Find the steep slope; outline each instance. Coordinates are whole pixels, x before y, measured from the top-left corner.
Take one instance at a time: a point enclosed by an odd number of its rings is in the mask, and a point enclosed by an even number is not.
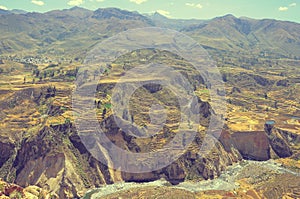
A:
[[[132,67],[154,61],[174,67],[194,86],[195,92],[198,97],[192,111],[202,113],[198,134],[188,150],[171,165],[156,171],[141,174],[127,173],[110,169],[95,159],[79,137],[73,122],[71,98],[74,87],[73,81],[80,63],[40,65],[40,66],[4,61],[0,61],[0,120],[0,177],[23,186],[37,185],[63,198],[73,198],[82,196],[86,190],[121,181],[146,182],[164,178],[172,184],[177,184],[186,180],[200,180],[215,179],[229,166],[243,159],[247,159],[263,161],[272,158],[291,158],[279,160],[286,161],[288,166],[297,169],[296,163],[299,159],[299,120],[295,117],[299,111],[298,105],[299,92],[297,70],[300,63],[296,60],[284,62],[269,60],[267,68],[263,60],[257,60],[257,65],[263,64],[253,70],[235,66],[243,62],[236,61],[236,65],[225,61],[229,67],[220,68],[225,72],[223,77],[226,84],[229,97],[228,104],[230,115],[226,119],[227,123],[221,136],[209,154],[205,158],[198,154],[210,117],[214,114],[209,103],[209,91],[203,84],[203,79],[196,70],[179,57],[166,52],[148,49],[135,51],[106,66],[106,72],[97,86],[97,93],[94,110],[97,114],[97,118],[110,140],[122,149],[133,152],[146,152],[158,150],[175,137],[180,117],[176,96],[167,90],[156,84],[147,84],[136,91],[131,100],[132,119],[125,111],[120,121],[129,120],[143,127],[150,122],[149,112],[153,102],[169,105],[166,126],[157,135],[142,139],[127,134],[115,124],[111,109],[110,96],[118,78],[122,77]],[[73,58],[79,55],[84,57],[86,48],[118,32],[132,28],[152,26],[152,21],[137,13],[111,8],[92,11],[76,7],[67,10],[44,13],[9,14],[0,16],[1,30],[0,50],[2,54],[43,54],[47,56],[55,55],[61,57],[66,54]],[[279,57],[288,57],[291,49],[299,47],[298,24],[271,20],[236,19],[232,14],[209,21],[185,28],[182,31],[191,35],[202,43],[208,48],[228,54],[230,59],[240,51],[254,55],[249,60],[261,53],[261,49]],[[277,179],[270,187],[264,184],[262,188],[271,197],[280,197],[290,188],[284,186],[274,194],[271,188],[281,183]],[[274,117],[282,121],[284,130],[278,127],[264,128],[265,119]],[[296,119],[292,118],[286,122],[282,117],[283,113],[293,115]],[[157,15],[156,23],[171,23]],[[185,26],[174,20],[170,26],[179,28]],[[292,188],[297,186],[297,176],[292,176],[293,181]],[[111,164],[112,159],[106,154],[105,159]],[[186,145],[183,141],[177,143],[179,147]],[[233,193],[220,193],[226,195],[234,197]],[[298,197],[296,188],[292,196]],[[147,82],[144,78],[134,81]],[[275,43],[275,39],[283,41]],[[259,47],[257,51],[250,50]],[[297,49],[291,53],[297,54]],[[107,153],[100,148],[101,153]]]
[[[74,125],[72,113],[71,94],[73,89],[72,78],[76,72],[76,66],[64,66],[65,72],[61,72],[61,66],[39,67],[41,74],[47,74],[40,81],[32,82],[32,78],[36,77],[36,73],[32,74],[37,68],[28,69],[26,64],[15,64],[16,70],[11,72],[7,71],[6,60],[1,66],[6,74],[1,74],[0,100],[1,114],[0,133],[1,137],[0,146],[0,177],[7,181],[16,183],[24,187],[35,185],[56,194],[61,198],[70,198],[81,197],[89,189],[121,181],[130,182],[147,182],[164,178],[172,184],[176,184],[188,180],[204,180],[217,178],[227,167],[243,159],[262,160],[267,160],[273,157],[286,157],[298,153],[283,154],[282,149],[295,147],[299,144],[297,139],[293,143],[288,138],[298,135],[275,129],[263,131],[241,132],[236,132],[229,129],[223,132],[219,140],[215,140],[215,146],[205,158],[199,154],[199,150],[203,143],[205,133],[210,117],[215,114],[209,102],[205,101],[200,97],[192,104],[193,111],[200,114],[199,131],[188,149],[182,156],[167,167],[151,172],[139,174],[122,172],[110,169],[94,158],[79,136]],[[151,123],[149,113],[152,103],[166,104],[167,118],[164,128],[155,135],[145,138],[139,138],[124,132],[122,128],[117,126],[112,114],[110,98],[113,88],[116,83],[115,79],[119,77],[132,67],[138,64],[152,61],[151,57],[156,57],[156,62],[168,64],[184,75],[191,84],[195,85],[196,91],[203,90],[203,83],[201,78],[197,78],[197,71],[179,57],[167,52],[150,49],[146,50],[140,50],[127,54],[108,67],[110,68],[97,86],[96,105],[93,110],[97,113],[97,119],[102,126],[107,137],[116,145],[125,150],[133,152],[154,152],[162,148],[176,136],[180,117],[176,95],[166,89],[152,84],[147,84],[137,90],[131,98],[130,109],[133,117],[129,118],[125,112],[120,120],[125,121],[130,120],[141,126]],[[97,140],[92,140],[89,150],[93,146],[104,154],[108,153],[101,148],[97,148]],[[186,145],[184,138],[175,145],[179,147]],[[112,157],[105,155],[106,161],[113,165]],[[23,81],[24,73],[27,77],[27,81]],[[6,82],[11,82],[9,89]],[[142,82],[147,80],[138,79]],[[146,165],[151,163],[145,161]]]
[[[0,15],[1,35],[0,53],[4,54],[23,51],[29,54],[35,52],[42,54],[54,55],[63,54],[75,54],[83,56],[81,51],[82,47],[86,50],[96,43],[110,36],[119,32],[134,28],[149,26],[155,26],[180,30],[196,39],[204,46],[209,49],[216,49],[216,51],[230,51],[238,53],[240,52],[268,57],[269,56],[278,58],[281,57],[300,58],[300,51],[298,47],[300,42],[300,25],[296,23],[267,19],[261,20],[257,20],[246,18],[237,18],[232,15],[228,15],[205,21],[199,20],[191,20],[169,19],[157,13],[151,15],[145,16],[135,12],[131,12],[114,8],[109,8],[99,9],[94,12],[83,8],[75,7],[70,9],[52,11],[45,13],[35,13],[13,14],[9,11],[3,11],[4,15]]]
[[[106,38],[116,33],[132,28],[152,26],[152,22],[144,16],[134,12],[122,11],[123,10],[113,8],[99,9],[94,12],[89,10],[77,7],[71,8],[72,9],[51,11],[43,14],[39,13],[29,13],[17,15],[11,14],[0,16],[1,34],[1,54],[19,52],[17,53],[23,52],[29,54],[35,53],[52,55],[65,54],[82,53],[82,48],[87,49],[104,38]]]
[[[14,89],[9,91],[9,96],[6,96],[7,90],[5,85],[1,85],[1,101],[0,106],[3,113],[1,117],[4,122],[0,124],[1,141],[0,146],[2,150],[0,161],[1,165],[0,172],[0,177],[8,181],[13,182],[24,187],[31,185],[36,185],[57,194],[61,198],[73,198],[82,196],[88,189],[121,181],[128,181],[145,182],[164,178],[173,184],[177,184],[187,179],[215,179],[227,166],[242,159],[238,151],[230,148],[225,150],[223,145],[217,141],[216,147],[205,158],[198,155],[199,149],[203,142],[204,130],[200,131],[192,145],[190,150],[186,151],[179,159],[169,166],[152,172],[138,174],[121,172],[108,168],[93,157],[78,135],[73,122],[71,108],[71,90],[74,86],[66,79],[62,82],[56,82],[60,74],[55,67],[50,69],[55,70],[54,77],[48,76],[41,81],[35,83],[31,81],[24,83],[22,79],[14,83]],[[165,143],[170,141],[176,136],[179,117],[178,103],[175,96],[167,90],[154,87],[150,85],[140,88],[132,98],[132,109],[135,123],[141,125],[149,123],[148,111],[153,102],[166,104],[168,115],[166,126],[155,135],[147,138],[137,138],[124,132],[116,123],[110,109],[106,104],[114,84],[113,80],[128,69],[122,67],[127,60],[133,65],[141,61],[134,56],[138,53],[143,61],[147,57],[157,56],[158,61],[173,63],[179,72],[185,73],[188,79],[192,82],[196,71],[192,72],[190,67],[180,62],[180,58],[169,53],[151,50],[144,52],[135,52],[117,60],[117,64],[113,64],[106,80],[99,83],[98,92],[106,94],[97,96],[100,105],[94,110],[98,113],[98,119],[110,140],[125,150],[135,152],[146,152],[155,151],[163,147]],[[209,103],[198,98],[193,104],[193,110],[201,114],[201,124],[205,129],[212,112]],[[15,79],[19,74],[27,74],[30,80],[31,72],[21,71],[26,69],[20,66],[18,73],[7,73]],[[184,141],[178,141],[177,146],[186,145]],[[106,156],[108,162],[112,162],[110,157]],[[200,79],[195,85],[201,84]],[[100,148],[101,153],[107,153]],[[73,74],[68,71],[64,74]]]
[[[1,9],[0,10],[0,15],[5,15],[13,13],[12,12],[7,10]]]
[[[188,20],[180,19],[171,19],[166,17],[162,15],[157,12],[153,13],[155,14],[149,14],[145,16],[149,17],[152,20],[155,25],[155,26],[172,29],[178,30],[178,31],[185,27],[195,25],[202,24],[207,22],[206,20],[192,19],[186,19]]]
[[[232,15],[227,15],[222,17],[218,17],[205,24],[195,25],[183,28],[182,31],[196,38],[203,45],[221,50],[228,51],[242,52],[249,51],[253,54],[258,54],[264,53],[282,57],[288,56],[294,59],[294,56],[299,57],[300,53],[298,46],[300,41],[300,25],[296,23],[265,19],[263,20],[257,20],[246,18],[237,18]]]

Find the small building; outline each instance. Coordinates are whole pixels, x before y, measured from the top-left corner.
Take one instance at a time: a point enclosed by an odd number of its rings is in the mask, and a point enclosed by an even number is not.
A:
[[[267,120],[265,124],[270,125],[275,125],[276,123],[276,121],[274,120]]]
[[[276,123],[276,121],[274,120],[267,120],[265,123],[265,130],[268,134],[271,133],[273,128]]]

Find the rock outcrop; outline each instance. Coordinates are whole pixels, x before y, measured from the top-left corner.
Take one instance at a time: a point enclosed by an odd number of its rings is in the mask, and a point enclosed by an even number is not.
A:
[[[0,198],[3,199],[17,198],[20,199],[58,199],[58,196],[55,194],[50,194],[46,191],[36,186],[31,186],[24,188],[17,185],[16,184],[8,183],[0,179]]]
[[[8,141],[6,142],[0,137],[0,165],[0,169],[6,161],[14,154],[15,149],[15,145],[12,143]]]
[[[264,161],[268,160],[272,158],[284,158],[292,156],[293,154],[291,146],[297,144],[300,140],[300,136],[280,129],[274,126],[274,124],[266,124],[264,131],[239,132],[235,132],[223,131],[219,139],[225,149],[229,149],[232,147],[238,150],[241,155],[242,155],[243,159],[260,161]]]
[[[292,155],[292,151],[286,138],[281,134],[283,132],[273,126],[275,125],[265,124],[265,131],[270,143],[270,145],[275,153],[281,158],[289,157]]]
[[[162,90],[162,85],[153,83],[149,83],[142,86],[150,92],[150,93],[154,93],[159,91]]]
[[[202,134],[198,134],[186,152],[177,160],[170,165],[157,171],[139,174],[133,174],[121,172],[110,169],[95,159],[83,144],[71,122],[70,123],[41,128],[37,133],[23,139],[16,154],[12,162],[10,170],[15,172],[15,178],[11,180],[23,187],[35,185],[56,194],[61,198],[77,198],[82,196],[87,189],[113,183],[120,181],[135,182],[148,182],[164,178],[172,184],[177,184],[187,179],[213,179],[217,177],[225,170],[227,166],[244,159],[261,160],[267,160],[271,158],[270,154],[272,150],[280,157],[286,157],[292,154],[289,145],[289,140],[293,135],[274,127],[266,126],[265,131],[251,132],[239,132],[231,133],[224,130],[218,140],[214,138],[215,144],[208,154],[204,155],[199,150],[203,143],[204,138]],[[125,133],[116,125],[110,116],[102,122],[106,129],[107,136],[115,143],[124,149],[136,152],[145,152],[149,150],[145,145],[141,144],[133,137]],[[16,147],[12,144],[1,142],[2,151],[1,159],[2,165],[13,156],[9,155],[15,153]],[[202,108],[204,115],[209,110],[209,106],[205,105],[201,105],[199,110]],[[160,136],[166,136],[165,139],[170,135],[166,133]],[[159,147],[160,143],[156,143],[155,147]]]
[[[200,130],[186,151],[175,161],[170,165],[156,171],[139,174],[122,172],[109,168],[94,158],[83,143],[71,121],[58,124],[51,123],[47,125],[40,117],[38,124],[28,132],[24,132],[15,140],[1,136],[0,147],[0,177],[7,181],[15,183],[23,187],[35,185],[52,193],[57,194],[59,198],[80,198],[86,190],[106,184],[110,184],[121,181],[133,182],[147,182],[164,178],[172,184],[177,184],[188,179],[213,179],[219,176],[227,167],[243,159],[262,160],[270,159],[271,148],[279,157],[285,157],[291,154],[289,150],[289,142],[299,139],[292,134],[275,128],[266,128],[266,132],[237,132],[223,131],[220,137],[215,136],[212,149],[206,155],[199,150],[203,144],[205,132]],[[169,141],[173,139],[177,132],[173,128],[164,127],[163,131],[151,137],[139,139],[127,133],[117,125],[112,115],[107,114],[101,121],[104,133],[116,145],[125,150],[135,153],[145,153],[159,149],[166,145]],[[21,99],[31,99],[30,104],[32,109],[43,106],[48,117],[61,117],[66,111],[59,108],[59,104],[48,104],[49,99],[43,94],[43,89],[38,90],[28,89],[17,93],[19,98],[14,97],[17,102],[15,106],[23,106]],[[207,126],[213,110],[209,103],[203,101],[199,98],[194,98],[191,104],[194,114],[200,114],[200,123],[203,127]],[[161,92],[157,86],[152,84],[147,90],[151,92]],[[112,85],[108,84],[97,88],[105,92],[111,89]],[[91,140],[91,145],[97,145],[96,140]],[[183,140],[177,143],[181,146],[185,145]],[[133,121],[127,121],[126,125],[131,125]],[[111,161],[111,157],[107,156],[107,161]],[[7,107],[6,102],[2,107]],[[37,107],[33,107],[35,101]],[[102,150],[103,155],[106,152]]]
[[[252,160],[262,161],[271,159],[270,158],[270,147],[269,142],[267,137],[263,131],[251,132],[232,132],[224,130],[221,135],[220,134],[219,140],[227,151],[232,149],[237,150],[240,155],[241,155],[243,159]]]
[[[263,131],[260,131],[256,132],[237,132],[233,133],[232,138],[232,142],[235,148],[240,152],[244,159],[252,160],[265,161],[270,159],[270,147],[268,138]]]

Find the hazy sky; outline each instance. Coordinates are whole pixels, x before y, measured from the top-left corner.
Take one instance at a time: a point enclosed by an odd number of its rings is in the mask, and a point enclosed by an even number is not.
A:
[[[238,17],[243,16],[254,18],[270,18],[300,22],[300,0],[0,0],[0,8],[5,9],[21,9],[29,11],[34,11],[43,12],[55,9],[61,9],[70,8],[74,6],[78,6],[94,10],[98,8],[115,7],[132,11],[138,11],[141,13],[149,13],[157,11],[164,15],[174,18],[191,18],[206,19],[227,14],[232,14]]]

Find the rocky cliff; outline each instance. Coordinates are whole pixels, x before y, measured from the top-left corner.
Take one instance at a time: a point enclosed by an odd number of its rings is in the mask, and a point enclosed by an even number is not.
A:
[[[47,79],[34,84],[24,84],[23,76],[20,84],[12,88],[0,87],[0,117],[1,121],[0,126],[0,177],[7,181],[25,187],[35,185],[55,194],[60,198],[80,198],[86,190],[121,181],[132,182],[146,182],[164,178],[172,184],[177,184],[186,180],[205,180],[217,178],[227,167],[245,159],[264,161],[271,158],[288,157],[294,153],[293,148],[299,144],[299,136],[280,129],[275,126],[262,125],[260,131],[247,132],[241,131],[233,131],[229,127],[225,127],[220,137],[216,135],[209,136],[214,146],[207,155],[200,151],[210,119],[217,111],[213,110],[208,99],[200,97],[201,93],[206,96],[206,90],[200,77],[179,58],[173,57],[167,52],[156,52],[150,51],[163,59],[171,57],[174,63],[181,63],[184,67],[178,67],[179,72],[184,72],[184,76],[190,81],[199,96],[188,102],[192,109],[192,114],[199,114],[200,119],[199,123],[186,122],[186,129],[197,125],[196,136],[185,152],[170,165],[155,171],[140,174],[123,172],[109,168],[93,157],[82,141],[74,125],[73,114],[71,105],[72,87],[69,82],[59,82],[47,83]],[[97,85],[97,92],[93,112],[97,112],[97,120],[112,143],[122,149],[136,153],[154,152],[162,148],[178,134],[178,127],[181,122],[180,118],[181,114],[177,96],[165,87],[142,80],[146,84],[135,91],[130,100],[130,111],[124,111],[118,120],[126,124],[130,123],[143,128],[152,125],[151,113],[153,104],[166,105],[166,120],[164,126],[157,134],[144,138],[131,135],[118,126],[112,114],[111,93],[116,84],[115,79],[123,74],[125,65],[115,63],[108,67],[107,72],[103,78],[101,84]],[[149,52],[139,51],[137,56],[133,54],[132,57],[147,57]],[[183,136],[181,141],[176,144],[180,147],[186,146]],[[112,157],[106,155],[106,161],[112,163]],[[128,58],[128,63],[138,64],[140,61],[133,61]],[[185,93],[181,92],[179,97],[186,99]],[[98,150],[103,154],[108,153],[99,147]],[[96,146],[96,140],[91,140],[91,145]],[[161,110],[157,109],[152,116],[158,112],[163,114]],[[67,74],[77,69],[71,69]]]
[[[215,145],[208,155],[202,156],[199,149],[203,143],[204,135],[202,131],[197,134],[194,140],[186,152],[177,160],[170,165],[162,169],[151,172],[139,174],[121,172],[109,168],[98,161],[93,157],[83,144],[72,122],[66,120],[60,124],[43,125],[39,125],[34,132],[24,132],[20,140],[14,141],[6,136],[1,138],[0,146],[1,150],[0,163],[0,173],[2,178],[8,181],[13,182],[23,187],[35,185],[58,195],[59,198],[78,198],[82,196],[86,190],[106,184],[110,184],[121,181],[132,182],[146,182],[164,178],[174,185],[186,180],[198,179],[202,180],[213,179],[219,176],[227,167],[243,159],[260,160],[267,160],[273,157],[286,157],[292,155],[292,151],[290,145],[299,141],[298,136],[295,140],[295,135],[279,129],[275,127],[266,125],[265,131],[253,132],[232,132],[229,130],[223,131],[219,139],[215,139]],[[168,129],[156,139],[148,140],[149,145],[146,145],[135,138],[126,134],[116,124],[112,116],[108,116],[102,121],[102,125],[105,127],[107,136],[115,143],[127,150],[138,152],[145,152],[159,148],[163,144],[162,140],[167,140],[172,139],[172,129]],[[203,121],[209,118],[211,108],[209,104],[198,99],[199,106],[194,106],[197,108],[196,112],[202,112]],[[57,108],[53,105],[47,105],[47,99],[45,102],[47,108],[46,112],[50,113],[54,113]],[[55,118],[64,111],[59,110],[56,114],[52,114]],[[35,91],[37,97],[45,99],[44,95],[40,96],[39,92]],[[35,93],[33,97],[22,95],[26,98],[35,100]],[[208,122],[203,122],[204,126]]]
[[[289,141],[286,134],[283,133],[285,132],[281,130],[276,128],[272,125],[268,124],[265,124],[265,131],[269,141],[271,147],[275,153],[278,157],[283,158],[289,157],[292,155],[292,151],[290,147],[290,145],[291,141],[297,142],[297,139],[293,140],[289,139],[291,140]]]
[[[282,130],[273,125],[265,124],[264,131],[254,131],[236,132],[232,132],[224,131],[221,135],[219,139],[225,148],[233,147],[233,148],[237,149],[244,159],[251,160],[261,161],[265,161],[274,158],[281,158],[292,157],[293,153],[292,147],[300,143],[299,135],[285,130]]]
[[[239,132],[232,134],[224,132],[214,148],[207,156],[202,157],[198,150],[201,144],[201,136],[198,136],[193,143],[191,149],[187,152],[175,162],[169,166],[160,170],[142,174],[122,173],[110,169],[93,158],[82,143],[74,128],[71,124],[48,127],[42,128],[37,135],[23,140],[12,165],[11,170],[15,170],[15,177],[14,182],[24,187],[32,185],[36,185],[57,194],[61,198],[74,198],[82,196],[85,190],[105,184],[109,184],[120,181],[137,182],[145,182],[152,181],[164,178],[173,184],[177,184],[187,179],[213,179],[219,176],[221,172],[225,170],[227,166],[239,161],[243,158],[247,159],[264,160],[270,159],[270,150],[273,149],[278,156],[287,156],[282,149],[282,142],[272,142],[265,132]],[[118,132],[113,133],[113,139],[122,139],[125,145],[129,148],[134,148],[137,150],[143,150],[143,146],[140,146],[131,139],[126,138],[123,132],[118,130]],[[279,136],[277,129],[275,136]],[[4,148],[8,145],[1,144]]]

